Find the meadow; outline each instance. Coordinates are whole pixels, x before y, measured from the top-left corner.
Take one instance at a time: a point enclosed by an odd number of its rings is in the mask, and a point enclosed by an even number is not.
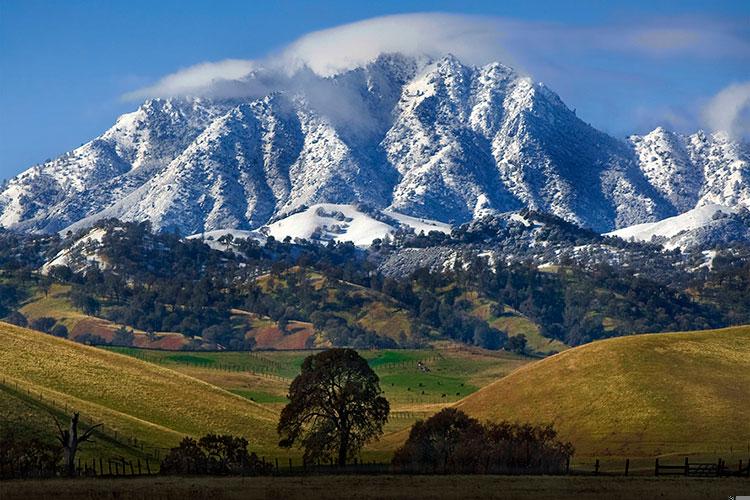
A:
[[[110,433],[118,432],[121,438],[135,439],[152,447],[174,447],[184,435],[198,436],[210,432],[236,433],[247,438],[252,448],[269,456],[282,454],[276,446],[276,412],[264,406],[192,377],[144,361],[6,324],[0,322],[0,384],[57,408],[80,411],[88,422],[103,422]]]
[[[552,500],[571,498],[578,500],[629,500],[635,498],[658,498],[666,500],[709,500],[729,498],[750,492],[750,484],[746,478],[702,479],[635,477],[529,476],[397,476],[382,475],[364,476],[340,475],[336,476],[322,476],[233,478],[161,477],[122,479],[93,479],[0,482],[0,496],[5,500],[24,500],[28,498],[81,499],[115,498],[181,500],[186,498],[207,500],[261,498],[305,499],[316,498],[354,498],[363,499],[386,498],[398,499],[435,498],[473,499],[488,498]]]
[[[572,349],[523,367],[506,377],[486,386],[458,403],[457,407],[480,419],[554,422],[563,438],[574,442],[577,457],[676,457],[691,456],[722,457],[733,461],[750,458],[750,420],[746,417],[750,398],[750,326],[716,330],[663,334],[638,335],[599,341]]]
[[[362,452],[365,460],[387,461],[407,436],[411,424],[452,404],[481,420],[503,420],[555,424],[563,439],[572,441],[576,449],[572,468],[591,473],[598,458],[602,472],[622,473],[626,458],[630,458],[632,473],[652,474],[654,457],[678,463],[686,456],[714,461],[721,456],[730,464],[750,458],[750,428],[744,411],[750,398],[750,326],[719,330],[624,337],[590,343],[540,360],[505,352],[493,352],[446,342],[421,350],[360,350],[380,378],[382,388],[392,407],[385,435]],[[94,348],[0,323],[4,342],[0,344],[0,406],[26,408],[19,397],[23,396],[57,409],[64,407],[79,409],[89,421],[104,422],[106,428],[162,450],[175,445],[183,435],[197,436],[212,431],[244,435],[250,442],[250,449],[266,457],[299,460],[299,449],[283,450],[276,446],[275,424],[286,399],[287,387],[310,351],[182,352],[129,348]],[[39,418],[45,410],[37,408]]]

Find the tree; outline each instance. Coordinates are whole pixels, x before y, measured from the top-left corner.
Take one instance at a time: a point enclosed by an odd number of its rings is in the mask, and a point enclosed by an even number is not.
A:
[[[134,342],[135,336],[133,331],[123,326],[121,326],[114,332],[111,344],[117,346],[132,346]]]
[[[413,425],[406,443],[395,453],[393,461],[395,465],[407,466],[433,472],[447,472],[455,467],[455,460],[456,450],[463,441],[482,433],[482,427],[479,421],[454,408],[445,408],[425,421],[419,420]]]
[[[80,414],[76,412],[72,414],[69,428],[64,430],[57,419],[53,417],[59,433],[58,438],[63,448],[63,456],[65,464],[65,468],[67,475],[71,477],[75,475],[75,457],[79,447],[83,443],[91,440],[91,436],[96,428],[103,424],[97,424],[90,427],[79,436],[78,427]]]
[[[52,328],[56,323],[55,319],[50,317],[41,317],[31,321],[30,325],[32,329],[48,333],[50,332]]]
[[[546,474],[563,472],[567,460],[575,453],[572,444],[558,440],[557,432],[552,425],[536,425],[505,422],[490,422],[483,424],[459,410],[448,407],[424,421],[414,423],[407,440],[394,454],[393,464],[407,471],[415,472],[470,473],[529,473]]]
[[[18,326],[25,327],[28,325],[28,320],[23,314],[18,311],[11,311],[9,315],[5,319],[4,321]]]
[[[305,358],[300,373],[291,384],[288,397],[290,402],[282,411],[277,430],[281,437],[280,446],[291,447],[296,441],[305,449],[304,460],[311,461],[322,458],[334,459],[342,466],[351,458],[370,440],[381,435],[390,410],[389,403],[382,395],[378,377],[365,360],[354,349],[331,349]]]
[[[526,336],[523,334],[519,334],[514,336],[509,337],[508,341],[506,346],[508,350],[515,352],[519,354],[523,354],[526,352],[527,342]]]
[[[228,435],[207,434],[198,440],[188,437],[183,438],[178,447],[172,448],[161,463],[161,472],[165,474],[204,474],[221,475],[232,474],[255,475],[272,473],[271,463],[266,463],[259,459],[255,453],[249,453],[247,449],[248,442],[245,438]]]
[[[68,338],[68,334],[69,334],[68,330],[64,325],[60,324],[56,324],[50,331],[49,333],[54,336],[56,337],[63,338]]]

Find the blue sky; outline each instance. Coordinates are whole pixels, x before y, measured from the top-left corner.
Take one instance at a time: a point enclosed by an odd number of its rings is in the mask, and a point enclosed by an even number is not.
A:
[[[160,78],[199,63],[232,59],[264,59],[309,33],[385,15],[434,12],[459,14],[462,28],[498,29],[498,36],[473,40],[482,57],[502,58],[549,85],[586,121],[617,136],[646,131],[660,124],[687,131],[727,118],[723,108],[747,106],[750,77],[750,1],[632,0],[626,2],[576,1],[379,1],[260,2],[252,1],[70,1],[0,0],[0,178],[7,178],[32,165],[78,146],[109,128],[119,114],[135,109],[140,102],[122,96],[158,93]],[[442,21],[432,31],[430,18],[421,40],[427,45],[441,47]],[[398,38],[408,24],[396,22],[383,36]],[[313,37],[312,50],[319,50],[326,33]],[[361,39],[360,44],[377,46],[377,40]],[[724,103],[719,110],[709,107],[715,102]],[[487,18],[492,28],[481,23]]]

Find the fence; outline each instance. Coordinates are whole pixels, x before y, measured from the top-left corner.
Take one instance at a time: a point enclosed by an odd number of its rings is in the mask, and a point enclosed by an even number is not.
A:
[[[731,476],[740,477],[746,477],[750,478],[750,457],[743,467],[743,460],[739,460],[738,466],[736,470],[728,466],[724,460],[720,458],[715,462],[690,462],[688,457],[685,457],[683,465],[670,465],[660,464],[658,457],[655,461],[655,476],[673,476],[675,475],[697,477],[727,477]]]
[[[93,458],[85,460],[78,459],[75,474],[79,477],[107,477],[130,476],[145,476],[158,474],[158,465],[153,463],[148,459],[127,460],[121,456],[112,458]],[[0,460],[0,479],[46,478],[61,476],[62,469],[39,469],[24,463],[19,459],[13,459],[6,461]]]
[[[116,443],[124,448],[129,448],[133,450],[139,450],[145,459],[149,459],[158,462],[161,460],[163,452],[167,451],[168,448],[155,447],[146,444],[141,440],[136,437],[126,434],[114,427],[102,424],[96,430],[96,434]],[[63,414],[68,417],[73,408],[68,406],[67,402],[57,400],[48,396],[46,397],[40,392],[34,392],[30,388],[21,386],[18,382],[2,378],[0,381],[0,387],[6,390],[36,402],[43,408],[47,409],[51,408]],[[90,427],[99,423],[81,413],[79,423],[83,427]]]

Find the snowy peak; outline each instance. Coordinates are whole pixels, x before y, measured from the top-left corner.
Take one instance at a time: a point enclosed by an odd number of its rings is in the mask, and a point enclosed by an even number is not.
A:
[[[485,216],[528,207],[601,232],[656,221],[708,204],[739,205],[750,201],[750,174],[747,145],[736,143],[721,134],[684,136],[659,129],[624,143],[582,122],[553,91],[498,62],[481,67],[467,65],[450,55],[434,60],[385,53],[367,65],[322,77],[305,68],[282,77],[260,67],[239,84],[252,87],[253,92],[241,92],[239,88],[221,89],[226,98],[152,99],[125,115],[99,137],[54,160],[32,168],[8,182],[0,191],[0,226],[41,232],[85,228],[104,218],[152,222],[154,228],[189,234],[225,229],[256,230],[316,204],[367,205],[407,216],[458,224]]]
[[[629,140],[638,158],[641,170],[649,181],[671,204],[678,214],[697,206],[715,204],[731,206],[741,204],[747,204],[750,200],[750,149],[747,144],[733,141],[724,133],[716,133],[708,135],[701,131],[688,136],[668,131],[661,127],[643,136],[632,135]]]

